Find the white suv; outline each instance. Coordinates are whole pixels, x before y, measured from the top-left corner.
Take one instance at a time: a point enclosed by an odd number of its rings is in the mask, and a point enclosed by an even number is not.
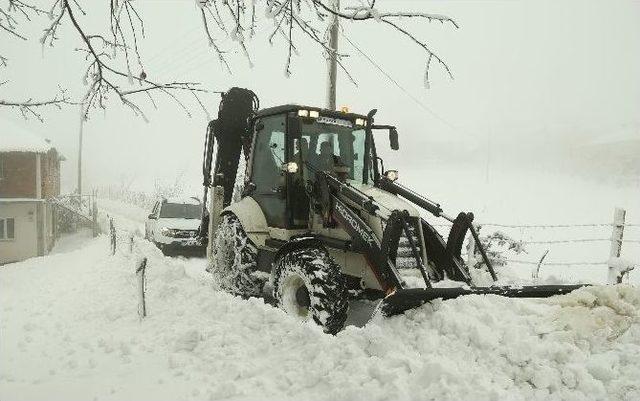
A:
[[[205,247],[200,244],[196,237],[200,225],[202,209],[202,204],[195,198],[186,198],[182,199],[164,199],[156,203],[145,224],[145,238],[151,241],[165,253],[173,251],[186,251],[199,253],[204,252]]]

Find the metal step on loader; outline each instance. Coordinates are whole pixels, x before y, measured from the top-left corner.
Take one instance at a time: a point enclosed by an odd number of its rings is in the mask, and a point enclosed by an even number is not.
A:
[[[330,334],[341,330],[346,320],[349,300],[355,293],[383,299],[380,308],[385,315],[394,315],[436,299],[449,299],[471,294],[494,294],[509,297],[547,297],[571,292],[583,285],[550,285],[515,287],[475,287],[468,268],[460,256],[465,235],[470,233],[478,244],[484,264],[495,282],[496,274],[474,228],[472,213],[460,213],[454,218],[444,213],[440,205],[398,183],[396,170],[386,170],[376,151],[382,133],[387,132],[391,149],[398,150],[398,134],[395,126],[374,124],[375,109],[364,115],[299,105],[284,105],[259,110],[258,97],[248,89],[232,88],[222,96],[217,120],[209,124],[206,132],[203,167],[204,203],[200,239],[209,243],[210,255],[209,269],[222,289],[244,297],[260,296],[267,281],[271,284],[276,303],[286,311],[305,320],[312,319]],[[453,223],[447,241],[420,214],[420,209]],[[407,269],[417,270],[425,284],[409,289],[401,273]],[[462,282],[462,286],[444,288],[437,283],[445,279]],[[239,166],[245,165],[243,185],[235,185]],[[208,212],[206,205],[210,187],[213,192]]]

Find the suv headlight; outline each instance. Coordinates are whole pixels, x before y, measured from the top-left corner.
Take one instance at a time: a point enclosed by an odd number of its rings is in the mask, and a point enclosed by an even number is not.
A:
[[[174,235],[175,230],[171,229],[167,227],[162,227],[160,231],[162,235],[169,237],[173,237]]]

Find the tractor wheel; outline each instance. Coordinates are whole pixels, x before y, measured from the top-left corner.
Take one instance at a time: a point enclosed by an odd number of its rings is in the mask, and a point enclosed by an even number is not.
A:
[[[324,248],[318,247],[306,247],[308,248],[295,249],[285,254],[276,261],[274,283],[274,296],[280,308],[304,321],[312,319],[323,328],[326,333],[335,334],[343,328],[347,316],[348,304],[348,294],[344,278],[341,273],[339,265],[335,262]]]
[[[265,282],[252,274],[256,271],[257,248],[247,236],[238,218],[234,215],[224,215],[217,229],[212,245],[212,261],[207,270],[211,272],[222,290],[244,297],[260,296]]]

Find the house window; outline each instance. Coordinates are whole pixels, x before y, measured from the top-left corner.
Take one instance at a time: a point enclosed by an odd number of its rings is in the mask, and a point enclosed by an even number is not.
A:
[[[15,237],[15,222],[14,218],[0,218],[0,240],[13,240]]]

